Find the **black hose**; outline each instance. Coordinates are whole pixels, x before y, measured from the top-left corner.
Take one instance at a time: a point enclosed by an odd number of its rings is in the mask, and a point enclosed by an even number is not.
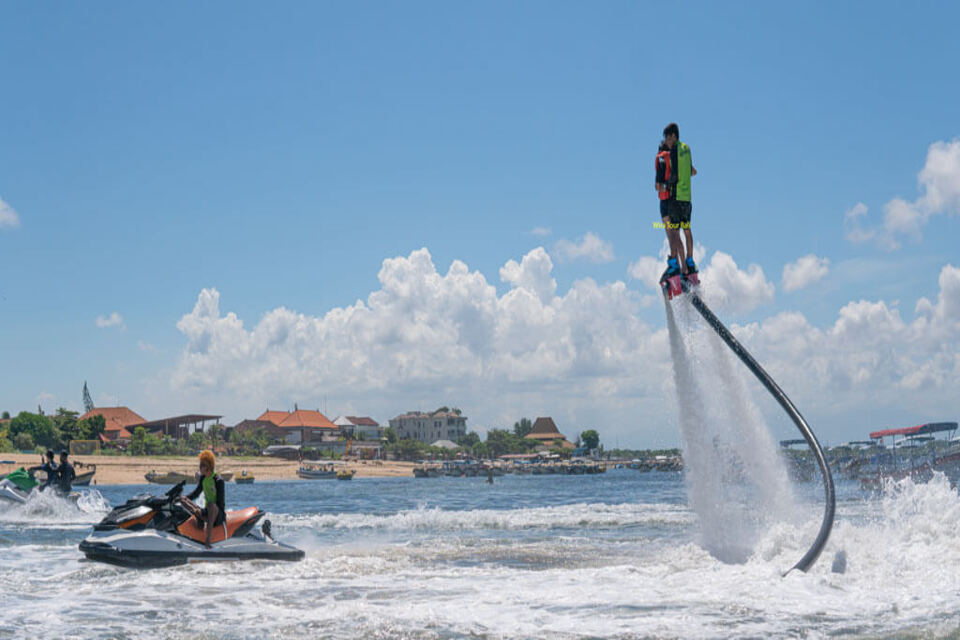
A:
[[[825,493],[825,504],[823,520],[815,541],[806,553],[790,570],[797,569],[806,572],[819,557],[830,535],[835,515],[835,493],[833,479],[822,449],[814,434],[802,416],[790,400],[775,382],[712,312],[696,293],[690,293],[692,304],[714,330],[774,397],[796,425],[815,456],[823,477]]]

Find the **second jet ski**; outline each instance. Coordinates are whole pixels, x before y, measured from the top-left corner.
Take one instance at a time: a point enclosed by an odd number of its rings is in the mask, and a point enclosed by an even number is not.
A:
[[[304,551],[272,539],[269,519],[263,522],[258,533],[254,528],[264,515],[256,506],[236,511],[227,511],[224,524],[214,528],[211,537],[211,548],[205,548],[203,528],[177,500],[182,492],[184,482],[180,482],[160,497],[147,494],[138,495],[112,510],[78,546],[88,559],[129,567],[166,567],[202,561],[222,561],[259,559],[289,561],[298,561],[304,558]]]

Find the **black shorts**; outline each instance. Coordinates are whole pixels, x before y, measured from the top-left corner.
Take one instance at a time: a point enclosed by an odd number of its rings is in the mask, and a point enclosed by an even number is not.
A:
[[[669,217],[669,205],[670,199],[666,200],[660,200],[660,212],[661,220]]]
[[[223,510],[219,510],[214,526],[220,526],[224,524],[225,520],[225,514]],[[201,527],[203,527],[209,514],[207,505],[202,510],[203,516],[203,520],[200,524]]]
[[[688,228],[691,221],[692,205],[691,201],[679,201],[675,199],[670,199],[668,209],[670,221],[673,224],[688,225],[682,228]]]

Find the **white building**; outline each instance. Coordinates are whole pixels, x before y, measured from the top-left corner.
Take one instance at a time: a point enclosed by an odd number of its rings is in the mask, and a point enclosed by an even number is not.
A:
[[[389,421],[390,426],[395,430],[399,439],[413,439],[428,443],[443,439],[458,442],[460,438],[466,434],[467,429],[466,425],[467,417],[452,411],[440,411],[429,413],[414,411],[397,416]]]
[[[371,441],[375,441],[379,442],[383,433],[383,428],[374,420],[367,416],[339,416],[332,422],[339,427],[343,433],[358,440]]]

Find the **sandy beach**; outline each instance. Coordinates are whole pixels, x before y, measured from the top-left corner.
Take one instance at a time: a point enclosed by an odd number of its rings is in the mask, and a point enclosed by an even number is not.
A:
[[[190,473],[197,470],[197,460],[195,456],[77,456],[71,460],[74,464],[97,465],[93,482],[97,485],[146,484],[145,475],[151,471],[164,472],[173,471]],[[284,480],[297,479],[296,472],[299,462],[268,457],[242,457],[222,456],[217,459],[217,471],[232,471],[235,476],[243,470],[253,474],[257,480]],[[355,478],[372,477],[393,477],[412,476],[414,463],[395,461],[351,461],[345,466],[356,471]],[[0,474],[6,474],[21,466],[29,467],[40,464],[40,456],[35,454],[0,453]],[[78,473],[85,471],[82,466],[77,469]]]

